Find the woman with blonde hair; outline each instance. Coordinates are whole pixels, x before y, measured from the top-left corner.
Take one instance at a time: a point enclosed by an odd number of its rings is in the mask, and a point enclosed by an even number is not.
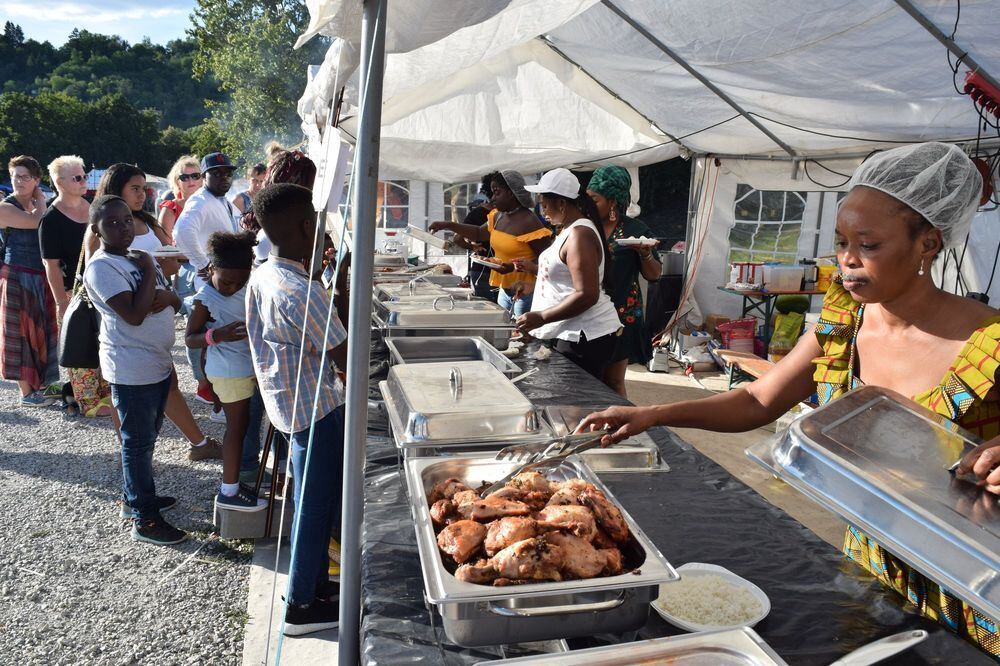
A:
[[[68,305],[73,287],[89,216],[89,203],[84,197],[87,190],[87,182],[83,160],[74,154],[56,157],[48,166],[50,180],[58,195],[49,206],[39,225],[39,239],[41,254],[50,290],[55,300],[60,322]]]
[[[184,155],[175,162],[168,174],[167,178],[174,198],[166,200],[159,204],[160,211],[158,217],[159,224],[172,239],[172,230],[183,209],[187,199],[202,186],[202,176],[198,159],[192,155]]]

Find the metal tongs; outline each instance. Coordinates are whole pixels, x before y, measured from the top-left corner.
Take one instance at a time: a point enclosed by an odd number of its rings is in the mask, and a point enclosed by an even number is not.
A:
[[[549,465],[598,446],[610,430],[605,429],[579,434],[570,434],[544,443],[517,445],[503,448],[495,457],[499,460],[525,461],[505,476],[485,489],[479,496],[484,498],[501,488],[516,475],[528,470]]]

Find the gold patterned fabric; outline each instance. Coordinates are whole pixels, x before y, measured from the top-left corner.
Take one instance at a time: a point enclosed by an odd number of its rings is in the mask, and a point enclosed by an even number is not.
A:
[[[995,388],[997,372],[1000,368],[1000,316],[986,321],[973,333],[939,384],[912,398],[917,403],[951,420],[984,439],[1000,436],[1000,396]],[[844,554],[915,605],[921,614],[948,627],[1000,661],[1000,635],[996,619],[989,618],[922,575],[855,527],[849,526],[845,535]],[[853,373],[856,336],[863,317],[863,309],[840,284],[834,283],[827,293],[815,333],[824,353],[814,360],[819,405],[837,398],[862,383]]]

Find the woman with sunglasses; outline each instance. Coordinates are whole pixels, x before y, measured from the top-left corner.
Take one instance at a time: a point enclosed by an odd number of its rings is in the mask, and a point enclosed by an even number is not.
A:
[[[158,220],[160,225],[166,233],[172,237],[173,227],[179,217],[188,198],[202,186],[202,176],[198,159],[192,155],[184,155],[176,161],[168,174],[167,179],[171,186],[173,198],[163,201],[159,206],[160,210]]]
[[[80,156],[59,156],[48,165],[49,175],[58,195],[49,206],[39,225],[39,238],[41,254],[49,287],[56,303],[58,318],[60,322],[69,303],[89,215],[89,203],[84,197],[87,187],[84,163]]]

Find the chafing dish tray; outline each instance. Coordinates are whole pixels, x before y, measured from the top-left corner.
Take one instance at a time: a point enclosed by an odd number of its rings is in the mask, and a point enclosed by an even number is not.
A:
[[[589,466],[596,471],[632,472],[669,471],[671,467],[661,459],[659,448],[646,432],[611,447],[590,449],[581,454]],[[599,408],[582,407],[562,405],[544,407],[544,415],[557,437],[572,433],[583,418]]]
[[[399,447],[459,446],[482,442],[501,443],[530,441],[551,436],[551,432],[531,402],[497,368],[485,361],[456,362],[395,365],[390,368],[387,380],[379,383],[394,437]]]
[[[386,324],[404,327],[466,328],[484,326],[489,327],[510,325],[510,315],[506,310],[496,303],[484,300],[467,301],[457,300],[447,294],[434,298],[429,302],[375,302],[375,310]]]
[[[623,551],[626,574],[582,580],[536,583],[497,587],[459,581],[445,566],[429,514],[427,495],[437,482],[454,477],[475,488],[485,480],[497,480],[516,467],[515,463],[497,461],[490,454],[451,458],[412,458],[405,461],[406,479],[416,533],[427,601],[438,606],[443,619],[443,628],[451,641],[464,646],[512,643],[589,635],[597,633],[618,633],[637,629],[646,622],[650,602],[658,596],[659,584],[680,579],[676,571],[624,510],[623,514],[632,536]],[[620,504],[586,464],[571,457],[545,475],[554,480],[581,478],[592,483],[620,508]]]
[[[384,312],[380,312],[379,304],[377,302],[372,312],[372,320],[380,334],[386,339],[404,337],[477,336],[484,338],[487,342],[499,350],[506,350],[515,327],[509,321],[501,325],[472,325],[466,324],[460,325],[455,321],[444,322],[431,325],[401,325],[388,322]],[[407,304],[394,304],[402,306]],[[472,301],[475,303],[484,301]]]
[[[388,339],[386,343],[393,364],[470,361],[487,361],[508,377],[513,377],[522,372],[518,366],[479,336],[465,337],[451,336],[439,337],[405,337]]]
[[[431,303],[437,298],[450,296],[457,301],[469,301],[475,297],[472,289],[460,287],[446,287],[431,283],[421,281],[415,282],[408,282],[381,284],[374,286],[374,296],[377,301],[414,302],[424,302]]]
[[[376,272],[373,276],[373,283],[377,285],[381,284],[406,283],[419,276],[422,282],[435,284],[440,286],[449,287],[457,287],[462,281],[462,277],[457,275],[446,273],[426,273],[427,269],[425,264],[421,269],[413,268],[407,270],[384,272]]]
[[[477,666],[503,666],[507,665],[534,666],[633,666],[777,666],[785,666],[786,662],[751,628],[735,629],[659,638],[561,653],[482,662]]]
[[[953,477],[947,469],[975,444],[974,437],[940,416],[891,391],[875,387],[862,387],[796,420],[785,434],[747,450],[748,456],[808,496],[857,527],[925,575],[995,620],[1000,617],[1000,508],[995,497],[965,481]]]

